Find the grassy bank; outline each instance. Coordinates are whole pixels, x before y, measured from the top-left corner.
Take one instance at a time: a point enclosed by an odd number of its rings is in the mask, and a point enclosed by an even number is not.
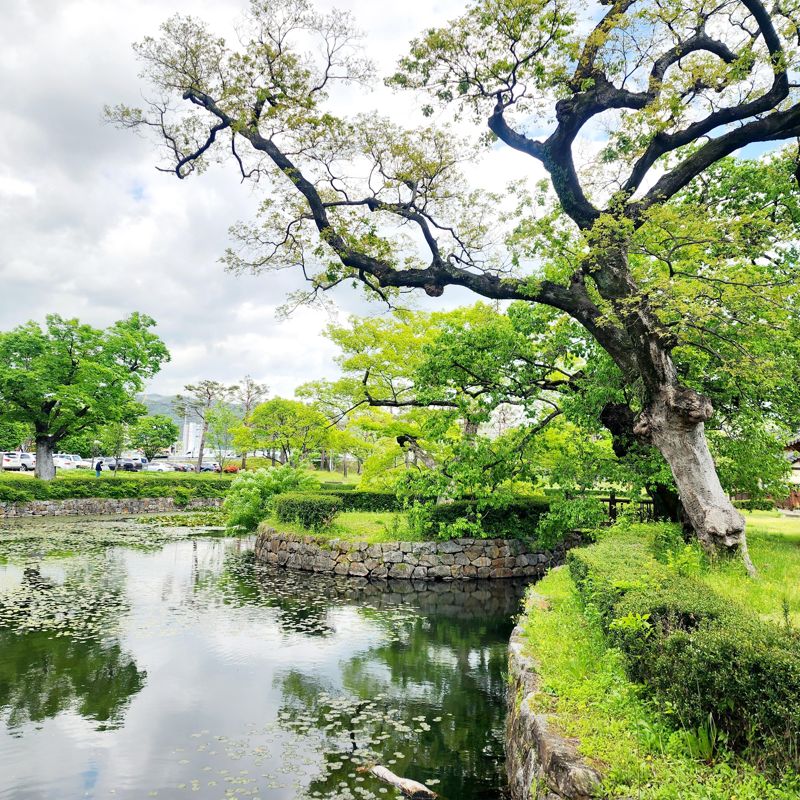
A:
[[[646,800],[795,800],[800,794],[800,780],[791,776],[770,780],[744,761],[720,748],[710,760],[704,759],[696,731],[676,730],[642,694],[639,687],[629,680],[619,651],[609,646],[599,623],[586,614],[567,568],[558,568],[538,583],[528,598],[522,622],[528,654],[536,661],[542,687],[536,699],[537,711],[548,714],[552,725],[563,735],[579,739],[581,755],[604,776],[604,797],[634,797]]]
[[[527,651],[537,664],[542,686],[535,703],[563,735],[580,740],[580,752],[604,777],[604,796],[698,800],[783,800],[800,797],[800,779],[790,765],[797,755],[788,752],[797,736],[795,693],[798,639],[795,626],[800,575],[800,520],[759,511],[748,516],[750,549],[761,578],[749,580],[739,562],[707,563],[693,546],[664,552],[657,550],[664,531],[652,526],[638,526],[632,531],[608,534],[599,545],[573,553],[571,574],[567,568],[552,571],[529,596],[522,621]],[[775,751],[758,731],[773,712],[783,722],[771,732],[788,740],[782,751]],[[691,723],[692,704],[701,706]]]
[[[727,598],[746,606],[759,614],[762,619],[785,624],[787,618],[794,627],[800,628],[800,518],[783,515],[776,511],[768,512],[758,512],[746,513],[749,549],[759,574],[757,580],[750,580],[739,562],[724,563],[701,573],[701,577],[708,585]]]
[[[372,544],[399,540],[406,541],[418,540],[419,536],[409,529],[404,514],[393,512],[367,512],[356,511],[339,513],[331,527],[317,531],[312,531],[296,523],[282,521],[273,516],[266,519],[262,525],[284,532],[315,536],[320,539],[340,539],[350,541],[365,541]]]

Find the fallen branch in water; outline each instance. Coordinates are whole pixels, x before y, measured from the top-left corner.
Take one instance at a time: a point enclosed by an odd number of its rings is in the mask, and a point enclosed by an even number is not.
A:
[[[360,772],[366,772],[371,774],[378,779],[391,785],[398,789],[405,795],[413,800],[431,800],[437,797],[437,794],[424,785],[416,781],[400,777],[396,775],[387,768],[379,765],[375,765],[370,767],[362,767],[357,770]]]

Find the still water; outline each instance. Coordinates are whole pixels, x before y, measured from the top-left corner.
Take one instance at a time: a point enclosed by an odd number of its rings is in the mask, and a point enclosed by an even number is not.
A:
[[[290,800],[296,798],[394,798],[397,791],[358,771],[363,764],[383,764],[399,775],[425,782],[447,800],[503,797],[503,740],[506,645],[523,587],[508,581],[474,584],[417,584],[401,581],[378,584],[278,570],[253,564],[251,539],[221,538],[183,528],[158,528],[132,519],[17,522],[0,524],[0,800],[95,798],[169,798]]]

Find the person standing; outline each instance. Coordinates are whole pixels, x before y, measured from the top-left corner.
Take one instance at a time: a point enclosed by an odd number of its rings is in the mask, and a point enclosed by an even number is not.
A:
[[[95,473],[98,479],[101,475],[101,471],[103,467],[103,462],[101,458],[98,458],[95,464]]]

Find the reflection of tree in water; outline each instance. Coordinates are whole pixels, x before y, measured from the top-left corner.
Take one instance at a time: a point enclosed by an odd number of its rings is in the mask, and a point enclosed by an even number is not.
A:
[[[0,716],[12,729],[28,721],[38,722],[71,708],[85,718],[97,721],[99,730],[117,726],[131,697],[143,687],[146,675],[110,634],[127,608],[124,590],[124,571],[116,558],[109,554],[66,561],[63,580],[43,576],[39,562],[25,565],[19,585],[11,587],[0,596]]]
[[[327,637],[336,633],[329,616],[332,610],[347,607],[356,608],[359,614],[392,635],[397,634],[398,626],[422,613],[438,617],[469,620],[470,624],[483,625],[486,633],[499,622],[505,625],[513,614],[518,612],[525,583],[516,581],[493,581],[490,587],[484,582],[434,582],[399,580],[378,581],[296,571],[256,564],[251,553],[228,553],[222,569],[199,570],[195,583],[196,593],[212,592],[225,603],[241,607],[266,607],[278,610],[276,622],[285,633]]]
[[[294,732],[317,738],[324,753],[325,771],[308,786],[308,796],[337,797],[343,781],[352,790],[357,784],[376,792],[379,785],[368,776],[361,785],[353,782],[354,764],[378,762],[401,775],[434,785],[444,798],[496,798],[503,781],[503,730],[505,715],[505,690],[506,648],[511,626],[510,615],[482,613],[476,606],[471,612],[458,615],[435,613],[419,616],[404,626],[404,633],[356,655],[341,664],[342,693],[294,670],[281,678],[284,701],[281,718]],[[436,590],[440,606],[451,608],[464,593],[464,584],[454,584],[446,590]],[[499,607],[507,606],[499,594],[519,595],[511,586],[494,590]],[[423,592],[422,604],[432,601],[431,589]],[[406,592],[404,601],[413,604],[415,598]]]
[[[124,711],[132,697],[142,689],[147,673],[138,669],[132,658],[115,641],[77,640],[67,636],[54,638],[50,632],[38,631],[19,633],[0,629],[0,716],[12,729],[29,721],[40,722],[65,710],[73,709],[83,717],[97,722],[100,730],[120,726]]]

